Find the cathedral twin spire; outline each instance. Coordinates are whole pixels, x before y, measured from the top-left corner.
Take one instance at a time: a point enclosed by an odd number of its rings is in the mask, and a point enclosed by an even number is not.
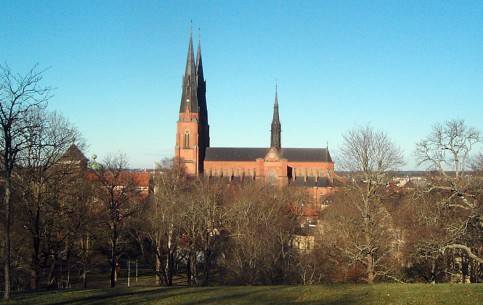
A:
[[[195,61],[193,44],[192,33],[190,36],[185,73],[183,77],[183,89],[180,107],[180,113],[183,113],[187,111],[191,113],[198,113],[200,122],[207,124],[208,118],[206,100],[206,81],[204,81],[200,41],[198,44],[197,52]]]
[[[183,77],[183,91],[180,106],[180,113],[197,113],[199,122],[208,127],[208,114],[206,100],[206,82],[204,78],[201,51],[201,43],[198,41],[197,53],[195,62],[192,34],[190,32],[190,37],[186,65],[185,74]],[[280,151],[281,149],[281,125],[279,117],[278,92],[278,85],[276,87],[273,117],[271,127],[271,142],[270,147],[273,147]]]

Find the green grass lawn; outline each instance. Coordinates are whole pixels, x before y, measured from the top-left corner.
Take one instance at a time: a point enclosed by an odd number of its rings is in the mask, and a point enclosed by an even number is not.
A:
[[[76,290],[63,290],[40,292],[14,292],[10,304],[27,304],[31,305],[52,304],[177,304],[365,304],[369,305],[378,304],[469,304],[474,305],[483,304],[483,284],[397,284],[355,285],[346,284],[342,285],[286,286],[241,286],[219,287],[172,287],[168,288],[146,287],[131,287]]]

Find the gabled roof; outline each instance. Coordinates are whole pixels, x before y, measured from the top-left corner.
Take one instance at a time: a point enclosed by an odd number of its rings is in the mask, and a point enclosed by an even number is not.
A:
[[[327,148],[282,148],[282,156],[290,162],[333,162],[331,158],[330,154]]]
[[[205,161],[254,161],[258,158],[265,158],[270,148],[248,148],[208,147],[206,150],[206,154]],[[281,148],[281,157],[288,160],[290,162],[332,162],[330,154],[326,148]]]
[[[264,158],[270,149],[267,148],[236,148],[218,147],[214,148],[209,146],[206,151],[205,161],[254,161],[258,158]]]

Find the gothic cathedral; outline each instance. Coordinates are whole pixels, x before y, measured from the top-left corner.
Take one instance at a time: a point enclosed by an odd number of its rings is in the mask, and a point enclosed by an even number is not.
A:
[[[320,195],[328,193],[332,188],[334,180],[334,163],[327,148],[283,148],[281,141],[281,123],[279,117],[278,88],[276,88],[271,131],[270,147],[260,148],[235,147],[223,148],[210,147],[210,142],[206,93],[206,82],[204,78],[200,43],[199,41],[195,62],[192,35],[190,35],[185,71],[182,83],[182,91],[176,137],[175,156],[181,159],[190,174],[203,177],[205,179],[223,180],[229,183],[241,183],[254,180],[263,181],[271,184],[299,186],[309,188],[315,192],[314,197],[318,199]]]

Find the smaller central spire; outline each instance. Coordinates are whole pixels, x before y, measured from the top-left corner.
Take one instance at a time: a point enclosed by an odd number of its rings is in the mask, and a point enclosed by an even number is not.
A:
[[[276,88],[274,105],[273,118],[271,126],[271,147],[273,147],[280,151],[281,149],[281,125],[279,117],[278,93],[278,84],[276,84]]]

